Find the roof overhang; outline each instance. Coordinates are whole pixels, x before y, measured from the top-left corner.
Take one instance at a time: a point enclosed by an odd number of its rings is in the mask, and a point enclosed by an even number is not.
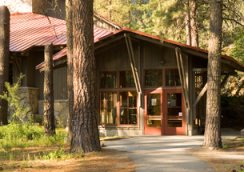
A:
[[[138,31],[134,31],[127,28],[123,28],[123,29],[108,35],[96,41],[95,42],[95,52],[99,49],[103,48],[119,40],[123,39],[125,34],[129,35],[133,38],[151,43],[170,48],[181,48],[184,53],[190,54],[194,56],[199,57],[206,59],[208,59],[208,51],[197,47],[193,47],[182,43],[171,40],[165,39],[164,40],[160,39],[160,37],[147,34],[143,32]],[[244,65],[233,58],[229,56],[225,55],[221,55],[221,62],[230,66],[235,70],[244,71]],[[64,49],[59,52],[53,56],[53,58],[54,62],[55,62],[62,59],[66,57],[67,51],[66,47]],[[40,70],[43,68],[44,64],[42,63],[35,67]]]

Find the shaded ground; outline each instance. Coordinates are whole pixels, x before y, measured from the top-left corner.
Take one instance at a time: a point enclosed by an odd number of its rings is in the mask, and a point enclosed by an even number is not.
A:
[[[203,136],[143,136],[123,139],[102,141],[102,145],[105,145],[102,152],[89,154],[83,157],[66,157],[66,153],[61,153],[60,156],[65,155],[64,160],[40,160],[40,158],[35,158],[35,156],[39,156],[61,149],[58,147],[37,147],[13,149],[5,152],[0,151],[0,171],[46,171],[57,172],[62,171],[101,172],[131,172],[135,171],[144,172],[154,171],[167,172],[210,172],[214,171],[221,172],[231,172],[235,170],[239,172],[244,171],[244,138],[236,135],[240,133],[229,129],[224,132],[223,140],[224,144],[224,149],[217,151],[210,151],[202,148]],[[63,149],[67,152],[67,147]]]
[[[233,138],[224,138],[223,141],[224,145],[224,149],[218,150],[212,150],[212,151],[201,148],[196,149],[196,148],[191,150],[192,154],[203,160],[207,162],[214,168],[216,172],[234,172],[234,170],[239,171],[244,171],[244,138],[242,137],[235,137]]]
[[[112,141],[105,141],[106,148],[127,152],[128,157],[132,159],[135,163],[136,171],[141,172],[148,172],[152,171],[169,172],[210,172],[215,171],[211,167],[207,162],[196,157],[191,154],[189,150],[193,148],[199,148],[203,142],[203,136],[191,136],[193,137],[185,136],[141,136],[131,138]]]
[[[55,172],[71,171],[88,172],[110,172],[114,171],[119,172],[131,172],[135,171],[134,165],[132,161],[125,155],[125,153],[107,149],[101,152],[97,153],[91,153],[82,158],[76,158],[65,160],[37,160],[23,161],[1,160],[0,163],[0,170],[5,171],[17,171],[44,172],[48,171]]]

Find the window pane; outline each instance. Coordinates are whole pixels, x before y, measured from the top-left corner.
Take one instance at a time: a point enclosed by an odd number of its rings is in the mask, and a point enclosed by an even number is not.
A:
[[[138,93],[129,91],[130,92],[121,92],[120,95],[120,124],[137,124],[137,94]]]
[[[117,99],[117,95],[116,93],[108,92],[102,92],[100,96],[100,123],[103,124],[116,124],[116,114],[117,110],[116,107]]]
[[[145,70],[144,83],[145,86],[148,87],[161,87],[162,85],[162,70]]]
[[[147,125],[150,127],[161,127],[161,120],[152,120],[148,119],[147,121]]]
[[[178,71],[177,69],[167,69],[166,72],[166,86],[179,86],[181,85]]]
[[[155,115],[157,116],[161,114],[160,105],[161,107],[160,101],[161,103],[160,98],[160,94],[151,94],[147,96],[147,111],[148,115]]]
[[[116,72],[102,72],[100,76],[101,76],[100,79],[100,88],[116,88]]]
[[[120,74],[120,88],[131,88],[135,87],[134,79],[133,76],[132,71],[121,71]]]
[[[167,111],[168,117],[168,127],[182,127],[182,97],[181,93],[176,93],[172,94],[167,94],[167,99],[168,107]]]

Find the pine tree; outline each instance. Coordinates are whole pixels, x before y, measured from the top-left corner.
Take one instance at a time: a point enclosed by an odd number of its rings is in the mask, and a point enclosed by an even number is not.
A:
[[[207,95],[206,118],[205,128],[204,141],[204,146],[208,148],[215,149],[222,147],[221,135],[220,130],[220,84],[221,68],[220,61],[221,53],[222,31],[222,6],[223,0],[211,0],[209,6],[210,4],[210,33],[208,53],[208,74],[207,72],[208,77],[207,84],[208,84]]]
[[[44,78],[44,123],[45,133],[48,135],[54,135],[55,133],[55,123],[54,108],[54,104],[53,79],[53,63],[52,58],[53,52],[53,48],[52,44],[45,46],[45,59]]]
[[[1,6],[0,9],[0,94],[3,94],[6,90],[4,86],[4,83],[8,81],[8,72],[9,56],[9,52],[10,32],[10,14],[8,8],[5,6]],[[7,119],[8,108],[6,100],[0,99],[0,125],[9,123],[8,122]]]
[[[93,26],[93,0],[74,0],[72,3],[73,15],[72,13],[73,31],[73,88],[74,92],[73,101],[73,114],[71,115],[72,119],[71,121],[72,125],[71,130],[72,130],[71,139],[71,152],[85,152],[100,151],[100,144],[98,126],[98,115],[96,111],[96,86],[95,63],[94,51]]]

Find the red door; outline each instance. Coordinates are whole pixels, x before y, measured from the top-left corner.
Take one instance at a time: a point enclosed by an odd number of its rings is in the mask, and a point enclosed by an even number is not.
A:
[[[145,93],[144,101],[145,103],[144,125],[144,133],[147,135],[162,135],[163,122],[163,111],[162,107],[163,103],[162,89],[149,92],[151,91]]]
[[[169,135],[184,135],[185,133],[185,112],[183,98],[182,90],[180,88],[179,90],[173,89],[175,90],[164,90],[164,119],[165,117],[164,124],[165,130],[164,134]]]

